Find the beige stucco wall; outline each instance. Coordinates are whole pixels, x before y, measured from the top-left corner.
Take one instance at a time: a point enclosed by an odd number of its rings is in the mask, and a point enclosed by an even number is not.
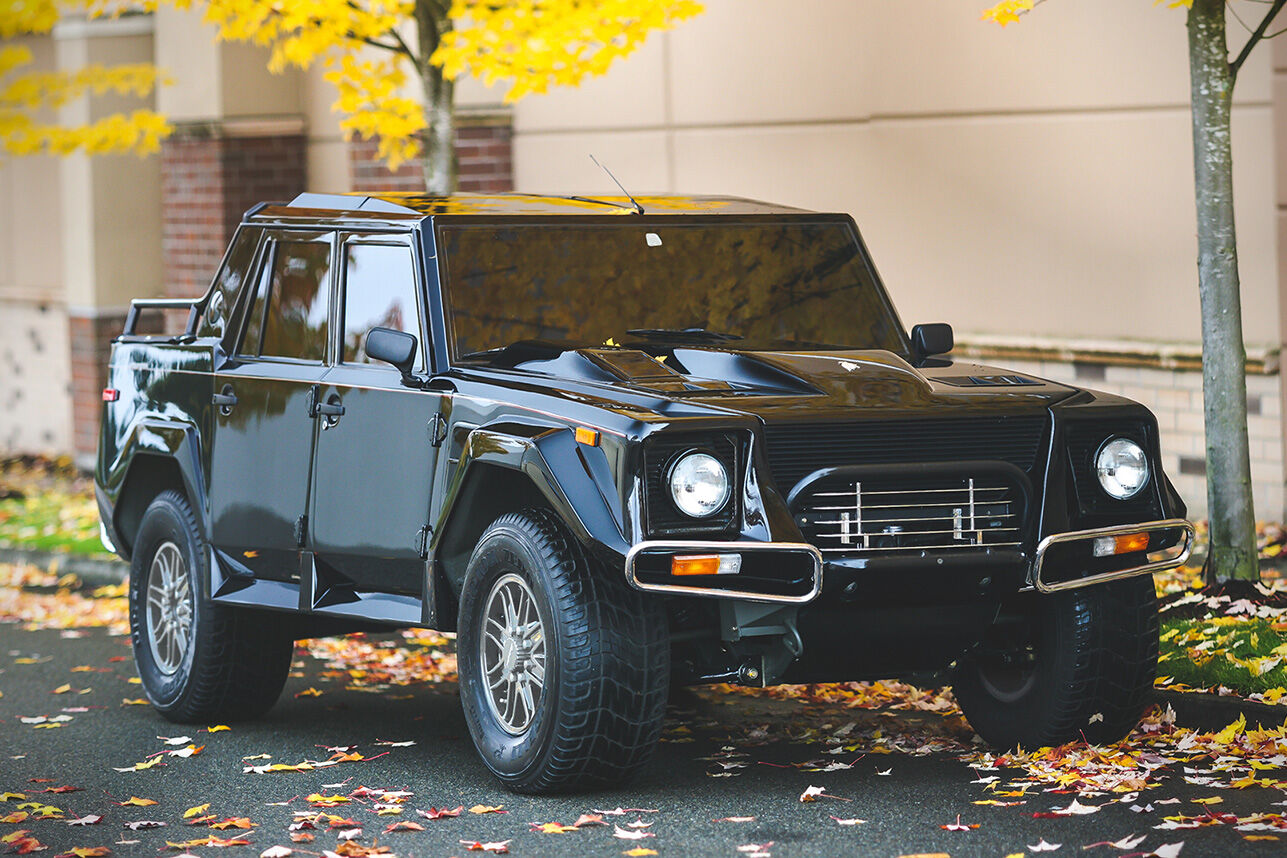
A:
[[[795,0],[708,0],[706,14],[650,42],[601,80],[521,102],[516,109],[515,165],[518,190],[606,193],[612,186],[586,155],[593,152],[632,190],[735,194],[854,214],[907,322],[950,320],[960,332],[1181,341],[1199,340],[1184,13],[1121,0],[1045,3],[1023,22],[1003,30],[979,21],[979,0]],[[1260,346],[1280,343],[1274,203],[1269,51],[1260,51],[1241,73],[1235,108],[1235,180],[1247,340]]]
[[[64,157],[58,165],[63,249],[63,295],[72,314],[92,315],[125,307],[131,298],[159,294],[161,283],[161,247],[160,162],[158,156],[113,155],[90,157],[82,154]],[[59,68],[76,69],[92,63],[107,65],[152,61],[154,37],[149,19],[128,19],[73,23],[55,30],[54,43]],[[69,125],[93,122],[113,113],[139,108],[138,99],[109,94],[84,96],[61,108],[61,122]],[[143,106],[153,106],[154,99],[147,99]]]

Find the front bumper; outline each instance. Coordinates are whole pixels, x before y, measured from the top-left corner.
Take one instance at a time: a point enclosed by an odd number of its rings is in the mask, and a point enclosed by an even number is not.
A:
[[[1053,593],[1170,569],[1183,564],[1191,553],[1195,532],[1193,525],[1185,519],[1170,519],[1143,523],[1049,535],[1041,541],[1036,552],[1029,577],[1030,586],[1043,593]],[[1099,557],[1094,555],[1095,542],[1145,534],[1149,536],[1148,547],[1143,550]]]
[[[789,543],[726,541],[667,541],[644,541],[631,548],[626,557],[625,570],[628,582],[637,589],[648,592],[783,604],[803,604],[814,600],[822,590],[823,555],[816,547],[805,543]],[[711,556],[739,555],[741,564],[739,573],[684,576],[672,575],[672,560],[676,557]]]

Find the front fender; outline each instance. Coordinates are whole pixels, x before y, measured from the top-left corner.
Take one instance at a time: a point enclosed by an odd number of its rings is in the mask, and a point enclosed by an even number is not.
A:
[[[623,515],[608,460],[601,447],[578,444],[569,426],[494,424],[472,430],[462,447],[459,463],[451,477],[430,545],[431,559],[451,552],[453,542],[458,544],[455,553],[472,550],[472,541],[499,513],[523,504],[524,496],[537,497],[556,513],[574,536],[597,555],[610,555],[623,561],[630,545],[625,536]],[[530,492],[515,491],[515,483],[504,481],[504,498],[487,489],[498,469],[520,477]],[[457,589],[463,577],[463,567],[445,570]],[[489,499],[486,503],[470,502],[479,496]]]

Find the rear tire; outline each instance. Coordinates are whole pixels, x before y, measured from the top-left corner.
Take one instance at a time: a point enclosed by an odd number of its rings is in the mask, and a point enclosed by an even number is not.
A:
[[[471,556],[461,594],[457,646],[462,706],[471,735],[484,764],[513,792],[548,793],[622,781],[637,772],[649,759],[660,736],[670,675],[667,621],[660,602],[628,587],[620,570],[596,569],[551,513],[536,509],[503,515],[486,529]]]
[[[129,589],[131,632],[136,665],[146,696],[167,720],[184,723],[235,720],[260,716],[274,704],[286,682],[293,651],[293,640],[277,631],[275,625],[248,611],[216,605],[203,596],[203,583],[207,578],[208,549],[186,498],[178,491],[168,490],[158,495],[144,513],[134,546]]]
[[[1156,597],[1151,576],[1144,576],[1055,594],[1033,596],[1026,641],[1017,642],[1030,653],[1031,662],[1025,666],[1007,666],[981,649],[959,659],[953,679],[954,692],[971,727],[990,744],[1002,749],[1054,746],[1082,738],[1096,744],[1118,741],[1135,727],[1151,700],[1158,655],[1158,621]]]

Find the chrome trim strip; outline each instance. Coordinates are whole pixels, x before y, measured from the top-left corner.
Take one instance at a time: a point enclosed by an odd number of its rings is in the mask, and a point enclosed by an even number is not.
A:
[[[1042,540],[1037,548],[1030,576],[1030,586],[1043,593],[1053,593],[1169,569],[1183,564],[1190,555],[1195,537],[1194,525],[1185,519],[1169,519],[1145,523],[1071,532],[1051,535]],[[1173,558],[1074,580],[1049,584],[1042,581],[1041,573],[1046,551],[1054,544],[1087,540],[1108,536],[1115,536],[1172,529],[1184,530],[1185,541],[1180,554]]]
[[[631,586],[642,591],[781,604],[803,604],[814,600],[822,591],[823,558],[817,547],[804,543],[793,543],[709,541],[661,541],[642,541],[632,547],[627,554],[625,564],[626,579]],[[637,577],[635,563],[637,556],[644,551],[711,553],[744,553],[762,551],[780,551],[806,553],[812,558],[814,565],[813,585],[808,593],[800,596],[782,596],[716,588],[656,584],[641,582]]]

